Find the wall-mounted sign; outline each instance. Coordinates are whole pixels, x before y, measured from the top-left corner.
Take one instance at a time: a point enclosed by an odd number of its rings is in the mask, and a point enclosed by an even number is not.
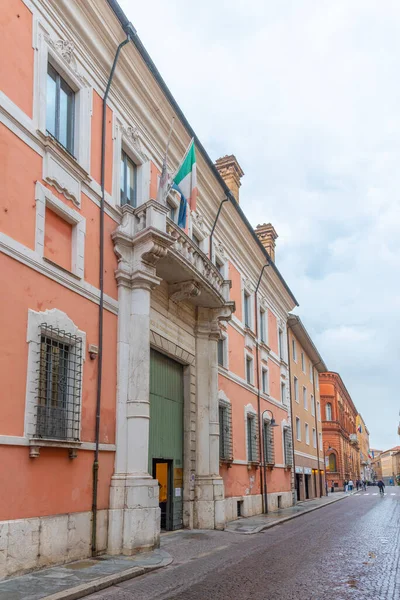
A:
[[[304,473],[308,475],[311,475],[312,473],[312,469],[308,467],[304,467]]]
[[[295,468],[295,472],[298,474],[302,474],[303,472],[303,467],[296,466]]]

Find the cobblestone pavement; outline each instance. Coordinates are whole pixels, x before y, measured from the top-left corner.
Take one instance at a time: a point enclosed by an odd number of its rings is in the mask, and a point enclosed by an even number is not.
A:
[[[244,600],[369,600],[400,600],[400,488],[388,487],[385,497],[379,496],[375,487],[324,508],[260,533],[249,536],[225,532],[180,532],[164,536],[162,545],[174,558],[174,562],[167,568],[88,596],[89,600],[219,600],[225,599]]]

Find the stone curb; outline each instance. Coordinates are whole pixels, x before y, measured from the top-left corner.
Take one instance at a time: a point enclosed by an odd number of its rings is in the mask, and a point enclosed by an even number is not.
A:
[[[343,496],[317,506],[310,508],[304,512],[298,513],[284,517],[273,522],[262,525],[256,528],[252,531],[246,532],[241,532],[231,529],[226,529],[224,530],[230,533],[237,533],[243,535],[252,535],[263,531],[286,522],[302,516],[311,512],[315,511],[347,498],[356,492],[350,492],[347,496]]]
[[[142,575],[149,572],[168,566],[174,559],[170,556],[163,559],[156,565],[141,567],[133,567],[117,573],[96,579],[90,582],[73,587],[42,598],[42,600],[77,600],[88,595],[102,590],[122,582]]]

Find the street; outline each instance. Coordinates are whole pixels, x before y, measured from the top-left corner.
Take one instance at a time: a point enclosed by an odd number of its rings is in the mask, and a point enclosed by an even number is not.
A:
[[[271,599],[286,600],[336,600],[358,599],[391,600],[400,599],[399,543],[400,533],[400,488],[387,487],[385,496],[380,498],[376,486],[348,498],[255,535],[244,535],[212,531],[184,531],[163,535],[162,547],[174,557],[174,562],[167,568],[120,584],[87,597],[91,600],[220,600],[227,598],[261,600]]]

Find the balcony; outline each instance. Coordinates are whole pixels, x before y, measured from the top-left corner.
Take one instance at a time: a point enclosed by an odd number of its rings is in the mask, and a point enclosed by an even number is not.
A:
[[[175,240],[164,257],[157,262],[157,275],[169,283],[169,292],[171,299],[176,301],[187,300],[198,306],[212,308],[218,308],[230,303],[229,296],[231,284],[230,280],[225,280],[217,268],[195,243],[187,236],[185,232],[168,218],[166,224],[166,233]]]

